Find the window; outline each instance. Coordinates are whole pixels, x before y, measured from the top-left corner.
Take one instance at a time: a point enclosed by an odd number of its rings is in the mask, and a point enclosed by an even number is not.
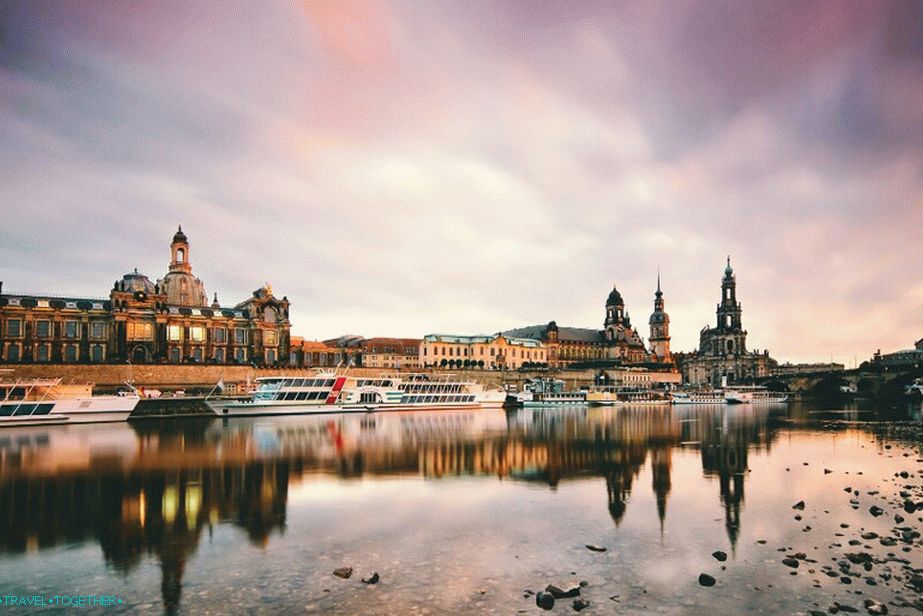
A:
[[[267,363],[272,364],[276,362],[276,350],[272,349],[270,349],[266,351],[266,359]]]
[[[213,338],[215,343],[224,344],[227,340],[227,328],[215,328],[213,331]]]
[[[222,348],[215,349],[214,358],[217,363],[224,363],[225,359],[225,350]]]
[[[7,322],[7,335],[11,337],[20,337],[22,334],[22,321],[19,319],[8,319]]]
[[[65,345],[64,350],[64,358],[66,362],[77,362],[77,345]]]
[[[189,326],[189,337],[190,341],[195,342],[205,342],[205,328],[202,326]]]
[[[246,353],[245,349],[240,349],[240,348],[235,350],[235,360],[241,363],[246,361]]]
[[[201,363],[203,356],[203,349],[200,346],[192,350],[192,359],[196,361],[197,363]]]
[[[181,353],[179,348],[173,347],[170,351],[170,361],[173,363],[179,363],[181,360]]]
[[[169,341],[177,342],[182,340],[182,333],[183,328],[179,325],[168,325],[167,330],[167,337]],[[174,350],[178,352],[178,348]]]
[[[7,347],[7,362],[12,363],[20,361],[20,352],[18,344],[9,344]]]
[[[64,322],[64,338],[78,338],[78,321],[69,320]]]
[[[274,346],[278,344],[278,336],[276,331],[272,330],[268,330],[264,332],[264,345],[270,346]]]
[[[46,320],[40,320],[36,322],[35,327],[36,337],[41,338],[47,338],[51,337],[51,325],[50,321]]]
[[[45,362],[49,361],[49,349],[48,345],[41,344],[37,346],[36,351],[36,360],[40,362]]]
[[[90,332],[91,338],[96,339],[101,339],[105,337],[105,324],[102,322],[92,322],[90,326]]]
[[[243,328],[235,328],[234,333],[234,340],[235,344],[246,344],[247,340],[247,330]]]
[[[93,345],[91,348],[91,362],[102,362],[104,358],[104,347],[101,345]]]
[[[127,338],[130,340],[149,340],[153,338],[153,324],[149,323],[133,322],[129,322],[127,325]]]

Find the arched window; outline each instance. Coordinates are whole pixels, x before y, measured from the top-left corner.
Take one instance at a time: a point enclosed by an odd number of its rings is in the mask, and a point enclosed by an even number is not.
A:
[[[733,340],[728,340],[727,343],[727,352],[732,353],[734,349],[734,344]]]
[[[184,263],[185,263],[186,256],[185,249],[183,248],[178,248],[176,252],[176,258],[177,262]]]

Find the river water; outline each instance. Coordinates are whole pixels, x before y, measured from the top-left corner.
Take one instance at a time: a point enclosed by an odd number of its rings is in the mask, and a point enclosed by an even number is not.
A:
[[[81,613],[274,614],[542,614],[533,594],[549,586],[583,583],[579,598],[590,603],[585,614],[809,613],[843,605],[866,613],[866,600],[886,604],[890,614],[917,613],[923,582],[919,532],[923,509],[920,407],[840,411],[793,404],[768,407],[709,407],[538,408],[513,411],[391,413],[158,422],[0,430],[0,597],[8,597],[0,613],[63,613],[47,601],[54,596],[111,596],[113,606],[80,608]],[[9,595],[46,597],[44,607],[9,607]],[[559,598],[550,613],[574,613],[573,598]],[[332,574],[340,566],[354,569],[348,580]],[[702,572],[716,579],[714,587],[700,585]],[[378,584],[363,583],[377,572]]]

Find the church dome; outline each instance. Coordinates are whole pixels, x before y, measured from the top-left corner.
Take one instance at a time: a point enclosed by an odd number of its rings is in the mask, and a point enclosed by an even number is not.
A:
[[[201,307],[209,307],[209,302],[202,282],[190,273],[178,271],[170,271],[159,283],[161,290],[167,297],[167,303],[171,305]]]
[[[617,290],[614,285],[612,290],[608,296],[606,305],[624,305],[624,303],[621,294]]]
[[[188,242],[187,236],[184,233],[181,226],[179,226],[178,231],[174,235],[172,240],[174,243],[183,242]]]
[[[733,269],[730,264],[730,260],[729,255],[727,259],[727,264],[725,269],[724,272],[725,277],[729,278],[733,276]]]
[[[125,274],[122,278],[121,285],[121,289],[124,291],[136,292],[140,291],[149,294],[155,293],[154,285],[147,276],[140,274],[136,268],[133,272]]]
[[[649,322],[650,326],[651,325],[669,324],[669,317],[667,313],[662,311],[655,311],[651,316]]]

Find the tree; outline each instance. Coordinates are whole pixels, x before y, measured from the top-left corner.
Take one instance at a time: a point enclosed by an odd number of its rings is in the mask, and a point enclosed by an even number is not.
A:
[[[446,358],[443,358],[440,362],[440,366],[443,367],[443,368],[447,366],[449,362]]]
[[[483,369],[485,365],[485,364],[484,360],[478,360],[477,363],[477,365],[479,369]]]

